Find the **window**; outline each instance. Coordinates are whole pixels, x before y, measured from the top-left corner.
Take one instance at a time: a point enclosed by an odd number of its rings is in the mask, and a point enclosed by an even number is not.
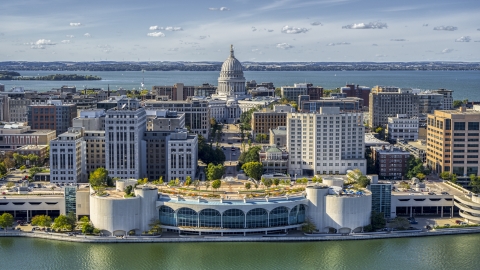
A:
[[[197,227],[198,223],[197,222],[198,213],[193,210],[189,208],[182,208],[178,210],[177,215],[177,220],[178,226]]]
[[[267,227],[268,225],[268,214],[266,210],[261,208],[257,208],[250,210],[247,214],[246,218],[246,222],[247,228],[258,228]]]
[[[479,122],[468,122],[468,130],[479,130]]]
[[[220,228],[221,226],[221,215],[219,211],[212,209],[205,209],[201,211],[200,210],[199,219],[199,227],[207,227]]]
[[[222,219],[223,221],[223,228],[244,228],[245,226],[245,215],[243,211],[238,209],[229,209],[223,213]]]
[[[454,130],[465,130],[465,122],[455,122],[454,125]]]
[[[282,206],[283,207],[278,207],[274,209],[270,212],[269,219],[269,226],[271,227],[284,226],[288,225],[288,216],[289,216],[287,208]]]

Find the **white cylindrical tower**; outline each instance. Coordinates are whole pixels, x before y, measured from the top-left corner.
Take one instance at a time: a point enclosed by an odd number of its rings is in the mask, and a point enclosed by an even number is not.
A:
[[[311,221],[315,224],[316,228],[320,231],[324,231],[324,225],[323,219],[324,221],[325,207],[325,198],[328,194],[329,189],[327,186],[319,185],[309,186],[306,189],[308,204],[307,215]]]
[[[158,198],[158,190],[156,187],[148,186],[144,186],[136,187],[135,191],[135,195],[141,199],[140,208],[141,215],[139,215],[140,229],[143,231],[148,231],[150,228],[149,224],[151,224],[153,220],[159,219],[158,212],[156,206],[156,202]]]

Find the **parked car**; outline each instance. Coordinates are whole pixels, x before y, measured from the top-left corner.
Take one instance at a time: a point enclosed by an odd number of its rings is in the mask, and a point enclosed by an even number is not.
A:
[[[449,193],[447,192],[441,192],[442,195],[449,195]]]
[[[459,225],[463,222],[461,220],[457,220],[454,222],[458,225]]]

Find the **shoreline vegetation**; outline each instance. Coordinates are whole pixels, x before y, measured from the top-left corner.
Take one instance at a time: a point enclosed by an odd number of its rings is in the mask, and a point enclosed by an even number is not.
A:
[[[24,80],[47,81],[85,81],[100,80],[103,78],[93,75],[87,75],[67,74],[56,74],[41,76],[21,76],[21,74],[17,72],[11,71],[0,71],[0,80]]]

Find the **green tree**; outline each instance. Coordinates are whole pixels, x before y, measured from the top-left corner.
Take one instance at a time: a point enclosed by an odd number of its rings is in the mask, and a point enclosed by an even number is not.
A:
[[[97,168],[95,171],[91,172],[89,178],[89,182],[94,189],[98,191],[99,188],[106,185],[108,176],[108,171],[104,168]]]
[[[32,167],[31,169],[30,167],[29,174],[29,179],[33,179],[33,178],[36,174],[41,172],[42,170],[41,168],[37,167]]]
[[[408,159],[407,162],[407,173],[406,175],[408,179],[410,179],[417,176],[417,174],[422,173],[423,175],[427,175],[430,173],[429,169],[424,167],[423,164],[422,160],[414,157],[412,154]]]
[[[52,223],[52,220],[50,216],[46,215],[37,215],[33,217],[31,221],[31,225],[36,226],[46,227],[50,227]]]
[[[224,153],[222,149],[217,147],[213,148],[211,144],[208,144],[203,136],[199,135],[198,140],[198,157],[203,163],[208,164],[212,163],[216,165],[218,164],[222,164],[225,162],[226,158]]]
[[[210,181],[206,180],[208,181],[205,181],[205,185],[207,191],[210,186]]]
[[[393,223],[393,227],[400,230],[404,230],[408,228],[410,223],[405,217],[397,217],[391,222]]]
[[[420,172],[416,174],[416,177],[421,181],[422,181],[426,178],[425,174],[424,174]]]
[[[307,218],[305,222],[303,223],[301,228],[304,233],[313,233],[313,232],[317,231],[317,229],[315,225],[310,218]]]
[[[185,185],[189,187],[192,183],[192,180],[190,176],[187,176],[186,178]]]
[[[276,178],[273,179],[273,183],[277,188],[280,183],[280,180]]]
[[[256,180],[259,180],[261,177],[263,173],[263,167],[262,163],[258,162],[248,162],[244,164],[241,167],[247,175],[248,176]]]
[[[222,182],[219,180],[214,180],[211,185],[214,190],[218,190],[221,186]]]
[[[475,174],[471,174],[470,177],[469,187],[470,185],[472,188],[472,192],[477,193],[477,194],[480,193],[480,177],[476,176]]]
[[[208,180],[216,180],[221,179],[221,178],[225,173],[225,168],[222,164],[214,165],[213,163],[209,163],[206,169],[206,175]]]
[[[3,163],[7,169],[13,168],[15,165],[14,159],[13,161],[10,157],[7,156],[3,161]]]
[[[367,177],[363,175],[362,175],[358,178],[357,183],[360,187],[365,188],[370,184],[370,179]]]
[[[150,230],[154,235],[156,235],[160,234],[162,230],[161,227],[161,223],[159,219],[157,218],[153,218],[149,224]]]
[[[272,179],[268,178],[266,178],[262,180],[262,182],[267,189],[271,187],[273,183]]]
[[[7,227],[12,227],[13,225],[14,219],[12,215],[8,213],[2,213],[4,214],[0,215],[0,226],[4,228],[5,232],[7,229]]]
[[[131,185],[128,185],[125,189],[125,191],[124,189],[126,195],[129,196],[131,195],[133,188]]]
[[[163,185],[164,183],[163,176],[160,176],[158,180],[158,184]]]
[[[443,171],[445,172],[440,173],[440,178],[444,180],[451,180],[451,174],[449,172]]]
[[[451,181],[450,179],[451,182],[456,184],[458,179],[457,175],[456,174],[452,174],[451,177]]]
[[[65,215],[61,215],[54,219],[54,224],[53,222],[52,228],[59,230],[62,230],[71,231],[73,228],[69,219]]]
[[[83,216],[79,221],[82,223],[87,223],[91,221],[89,219],[88,216]]]
[[[25,156],[17,153],[14,153],[13,155],[13,159],[14,159],[17,165],[17,166],[22,165],[25,163]]]
[[[458,108],[462,106],[462,104],[466,103],[465,102],[461,100],[454,100],[453,102],[453,106],[454,108]]]
[[[384,228],[386,224],[386,221],[384,217],[384,213],[373,211],[372,210],[371,217],[371,225],[373,230],[376,230]]]
[[[7,173],[7,169],[3,162],[0,162],[0,176],[2,177]]]
[[[246,182],[244,185],[244,186],[247,191],[251,189],[251,183],[250,182]]]

